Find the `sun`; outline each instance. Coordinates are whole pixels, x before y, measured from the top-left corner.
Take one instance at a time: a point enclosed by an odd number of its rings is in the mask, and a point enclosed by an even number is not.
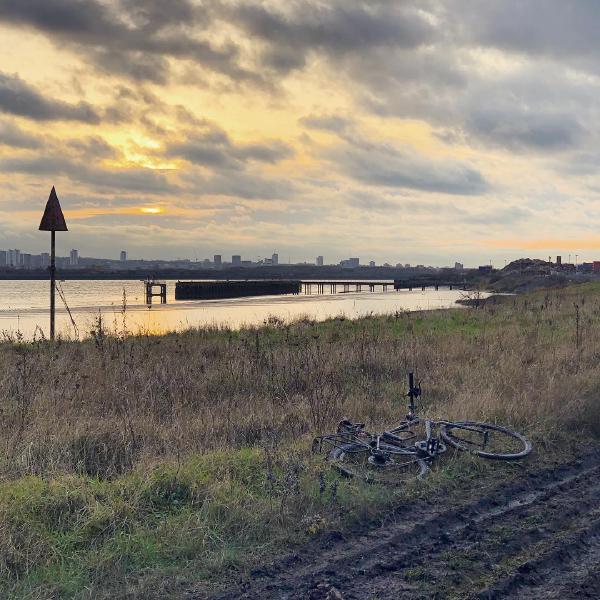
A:
[[[145,214],[159,214],[163,212],[163,209],[159,207],[144,207],[140,208],[140,211]]]

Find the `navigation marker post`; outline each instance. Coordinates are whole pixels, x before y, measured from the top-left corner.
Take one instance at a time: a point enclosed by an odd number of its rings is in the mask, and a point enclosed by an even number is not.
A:
[[[55,335],[55,307],[56,275],[55,248],[55,235],[56,231],[68,231],[64,216],[54,187],[53,185],[39,228],[40,231],[50,231],[51,235],[50,272],[50,339],[54,341]]]

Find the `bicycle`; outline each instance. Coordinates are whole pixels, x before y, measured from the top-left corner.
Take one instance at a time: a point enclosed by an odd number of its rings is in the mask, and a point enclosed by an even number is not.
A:
[[[501,425],[472,421],[457,421],[424,419],[416,415],[416,401],[422,394],[421,386],[414,383],[414,376],[412,372],[408,375],[409,390],[406,395],[409,399],[409,411],[404,420],[397,427],[380,433],[367,432],[364,423],[354,423],[346,419],[340,421],[336,433],[316,437],[313,442],[313,452],[322,452],[324,445],[331,446],[326,458],[346,477],[356,477],[375,483],[399,484],[411,478],[422,478],[427,474],[434,459],[451,447],[488,459],[514,461],[525,457],[532,451],[532,444],[521,434]],[[418,427],[424,428],[424,438],[420,440],[414,431]]]

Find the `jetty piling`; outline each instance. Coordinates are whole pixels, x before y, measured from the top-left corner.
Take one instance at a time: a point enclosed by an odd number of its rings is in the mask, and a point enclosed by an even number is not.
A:
[[[157,281],[153,279],[148,279],[144,281],[145,288],[146,304],[151,305],[154,297],[159,297],[161,304],[167,304],[167,285],[165,282]],[[155,288],[158,288],[158,291],[155,291]]]

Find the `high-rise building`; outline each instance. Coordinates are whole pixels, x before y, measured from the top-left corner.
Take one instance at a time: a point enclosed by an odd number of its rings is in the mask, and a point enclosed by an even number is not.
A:
[[[220,255],[214,255],[213,259],[213,263],[215,267],[220,268],[222,265],[222,256]]]
[[[273,253],[272,256],[272,265],[278,265],[278,255],[277,253]]]
[[[376,265],[375,266],[375,261],[370,261],[369,263],[369,267],[375,267]]]
[[[340,264],[343,268],[358,268],[360,263],[360,259],[355,257],[353,257],[341,261]]]
[[[50,266],[50,254],[48,253],[43,253],[40,255],[41,263],[41,267],[45,268]]]
[[[463,263],[455,262],[454,269],[458,271],[462,271],[464,267]]]
[[[6,267],[8,263],[8,259],[7,252],[3,250],[0,250],[0,267]]]
[[[78,250],[76,249],[72,249],[70,253],[70,263],[69,261],[70,266],[77,266],[79,263],[79,257]]]
[[[316,265],[319,266],[323,266],[324,264],[324,257],[322,256],[317,256],[316,261]]]
[[[241,257],[240,255],[232,255],[232,266],[237,267],[241,266],[242,262]]]
[[[31,269],[32,267],[32,255],[28,253],[22,253],[21,256],[21,266],[25,269]]]
[[[20,268],[21,264],[20,250],[16,249],[8,250],[8,266],[16,268]]]
[[[120,261],[124,262],[127,261],[127,252],[124,250],[123,249],[120,253]]]

